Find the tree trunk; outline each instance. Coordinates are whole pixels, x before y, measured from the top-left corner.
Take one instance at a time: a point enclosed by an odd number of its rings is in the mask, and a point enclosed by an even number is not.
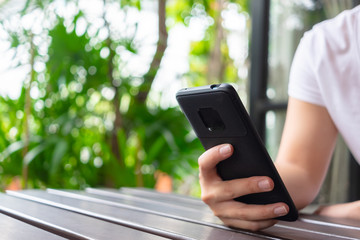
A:
[[[120,111],[120,99],[118,87],[115,83],[114,74],[114,63],[115,51],[112,47],[112,40],[110,36],[110,28],[105,16],[105,12],[106,0],[103,0],[104,6],[103,19],[107,30],[109,35],[106,41],[107,48],[109,49],[108,70],[107,74],[111,85],[115,93],[113,101],[113,106],[115,114],[115,118],[112,132],[111,133],[111,149],[113,154],[122,168],[125,168],[125,164],[121,154],[121,151],[118,139],[118,132],[123,126],[123,119],[122,115]]]
[[[222,24],[223,23],[221,13],[224,7],[224,0],[217,0],[216,9],[215,8],[216,15],[214,21],[215,19],[215,35],[214,44],[209,57],[207,77],[208,84],[212,84],[216,82],[222,82],[225,68],[225,62],[222,56],[221,47],[225,37],[224,30]]]
[[[29,122],[29,118],[31,115],[31,98],[30,93],[32,82],[33,82],[35,78],[35,74],[34,65],[36,53],[35,52],[35,46],[33,42],[33,34],[31,33],[29,34],[30,42],[30,77],[27,83],[25,83],[25,102],[24,109],[25,113],[24,118],[24,131],[25,133],[24,140],[23,159],[24,159],[27,154],[29,150],[30,136]],[[26,189],[28,185],[28,167],[27,163],[23,160],[22,172],[23,182],[23,188]]]
[[[112,152],[118,161],[121,167],[125,167],[125,164],[121,154],[121,151],[118,139],[118,132],[123,126],[123,119],[122,115],[120,111],[120,98],[118,88],[119,87],[115,85],[115,80],[113,76],[114,68],[113,62],[115,55],[115,51],[111,49],[111,46],[112,42],[110,38],[110,36],[107,41],[107,47],[108,47],[110,51],[108,63],[108,77],[115,92],[115,95],[113,101],[113,105],[115,113],[115,117],[113,129],[111,135],[111,146]]]
[[[158,0],[158,26],[159,30],[158,35],[158,39],[156,51],[149,68],[148,72],[143,76],[144,80],[140,87],[139,92],[136,96],[135,99],[138,103],[143,104],[145,103],[153,82],[158,71],[159,70],[161,61],[164,55],[164,53],[167,47],[167,43],[168,35],[165,22],[166,20],[166,0]]]
[[[135,158],[135,167],[136,183],[136,187],[144,187],[144,182],[143,175],[141,170],[142,166],[142,160],[144,160],[139,157],[139,154],[137,154]],[[136,152],[139,153],[142,149],[142,140],[138,133],[136,137]]]
[[[158,0],[158,39],[156,51],[153,58],[148,71],[143,77],[143,83],[140,85],[138,94],[134,97],[134,102],[136,105],[141,107],[145,105],[148,96],[157,73],[160,67],[161,62],[165,51],[167,47],[167,43],[168,35],[165,22],[166,20],[166,0]],[[144,186],[142,171],[141,173],[142,161],[137,155],[136,158],[136,167],[135,165],[136,183],[138,187]],[[140,151],[142,142],[139,137],[138,141],[137,150]]]

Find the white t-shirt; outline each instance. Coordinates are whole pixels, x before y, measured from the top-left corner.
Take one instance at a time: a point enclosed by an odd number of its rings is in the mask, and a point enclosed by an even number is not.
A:
[[[360,164],[360,6],[350,10],[344,11],[335,18],[322,22],[314,26],[313,29],[304,34],[296,52],[292,65],[288,92],[291,97],[314,104],[326,107],[338,130],[342,136],[356,159]]]

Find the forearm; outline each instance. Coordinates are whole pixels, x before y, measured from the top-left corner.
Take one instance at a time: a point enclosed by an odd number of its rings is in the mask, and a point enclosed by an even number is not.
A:
[[[311,178],[308,171],[305,170],[294,164],[281,162],[281,164],[275,164],[280,175],[287,189],[293,200],[295,205],[298,209],[302,209],[312,202],[318,193],[321,185],[317,180]]]
[[[298,209],[303,208],[312,202],[316,196],[325,177],[331,158],[332,153],[336,142],[337,130],[330,116],[325,107],[315,105],[298,100],[290,97],[287,113],[286,121],[280,146],[275,164],[294,202]]]

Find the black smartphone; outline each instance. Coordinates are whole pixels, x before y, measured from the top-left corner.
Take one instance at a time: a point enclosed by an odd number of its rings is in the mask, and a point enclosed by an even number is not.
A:
[[[183,112],[192,126],[195,132],[205,149],[208,149],[219,144],[228,143],[232,144],[234,151],[233,155],[229,158],[220,162],[217,166],[217,171],[220,177],[224,180],[229,180],[254,176],[268,176],[273,180],[275,185],[273,190],[269,192],[251,194],[237,198],[234,200],[249,204],[268,204],[280,202],[286,203],[289,207],[289,213],[276,219],[287,221],[295,221],[298,217],[298,212],[268,153],[236,91],[230,84],[215,84],[213,85],[182,89],[177,92],[176,98]]]

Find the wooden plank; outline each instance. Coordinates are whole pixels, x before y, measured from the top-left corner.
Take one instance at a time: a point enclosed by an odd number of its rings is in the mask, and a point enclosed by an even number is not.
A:
[[[295,227],[303,230],[302,231],[322,233],[325,239],[331,239],[329,238],[337,239],[349,239],[354,240],[360,238],[360,227],[358,227],[359,223],[358,221],[348,219],[330,218],[313,215],[312,216],[308,215],[301,215],[298,221],[294,224],[288,223],[286,222],[282,222],[278,225],[285,228],[291,228]]]
[[[210,226],[198,224],[184,220],[176,219],[164,216],[153,214],[149,212],[145,212],[138,209],[115,206],[111,204],[107,204],[102,201],[96,202],[87,200],[80,194],[66,192],[56,195],[40,191],[29,191],[15,192],[9,192],[11,195],[44,204],[56,207],[65,210],[85,215],[91,217],[100,219],[128,227],[133,227],[131,224],[144,227],[148,229],[153,229],[173,234],[173,239],[232,239],[236,238],[241,239],[284,239],[272,236],[268,234],[261,234],[238,230],[230,229],[224,226],[221,228],[217,228]]]
[[[3,214],[0,214],[0,227],[1,239],[4,240],[25,240],[23,239],[32,240],[46,239],[51,240],[57,240],[66,239],[64,238],[46,231],[42,229],[38,228],[26,223],[16,219]]]
[[[157,212],[158,214],[162,213],[169,217],[172,216],[179,216],[178,212],[181,212],[181,216],[190,219],[201,221],[217,223],[221,223],[221,221],[213,215],[213,214],[209,209],[192,207],[186,207],[177,202],[173,200],[170,202],[160,202],[152,199],[139,197],[131,195],[127,195],[122,193],[118,191],[117,192],[105,190],[87,189],[85,193],[76,193],[90,198],[94,198],[112,202],[118,204],[125,204],[130,207],[131,206],[140,208],[144,211],[149,210]],[[55,194],[57,193],[50,190],[49,191]],[[108,202],[107,204],[112,204]]]
[[[293,223],[281,222],[272,227],[262,231],[265,233],[272,234],[276,234],[276,236],[282,237],[286,237],[290,239],[302,240],[306,240],[310,239],[315,240],[329,239],[340,240],[359,240],[360,233],[358,232],[345,231],[337,229],[332,228],[328,226],[322,226],[310,224],[306,224],[300,220]]]
[[[357,221],[341,220],[342,226],[334,225],[334,221],[336,221],[340,224],[339,219],[325,219],[320,217],[316,217],[316,215],[302,215],[299,221],[293,223],[281,222],[273,227],[262,232],[284,238],[290,237],[292,239],[322,239],[326,238],[341,239],[358,239],[355,237],[360,236],[359,229],[354,228],[351,224],[358,226],[360,225]],[[108,201],[117,202],[117,198],[121,199],[121,191],[117,191],[119,192],[104,190],[88,189],[87,191],[91,193],[98,194],[100,198]],[[205,223],[215,224],[219,224],[219,221],[213,220],[216,218],[204,218],[200,215],[187,216],[186,212],[174,210],[173,208],[172,215],[187,217],[195,220],[202,221]],[[147,196],[151,198],[157,195],[161,196],[163,199],[168,198],[169,194],[159,194],[151,190],[147,190]],[[126,191],[135,192],[137,196],[146,196],[137,189],[133,190],[129,189]],[[151,209],[151,205],[145,204],[145,202],[141,203],[142,198],[138,198],[139,204]],[[137,205],[136,203],[131,201],[132,199],[128,198],[127,204],[132,205]],[[166,207],[159,211],[170,212]],[[177,204],[172,197],[173,204]],[[104,198],[104,196],[111,197],[109,198]],[[335,229],[334,226],[338,226]]]
[[[303,214],[302,216],[302,220],[309,223],[321,225],[329,225],[336,228],[342,228],[355,229],[360,230],[360,221],[351,219],[339,218],[331,218],[317,215],[313,214]]]
[[[129,239],[145,239],[150,240],[164,238],[144,232],[125,227],[119,226],[102,220],[87,217],[83,215],[78,214],[35,202],[2,194],[0,194],[1,203],[0,210],[2,213],[18,219],[21,221],[25,222],[68,239],[115,239],[119,236],[125,236]]]
[[[107,205],[122,208],[131,209],[145,213],[148,213],[178,220],[185,221],[190,223],[203,225],[228,231],[232,231],[244,234],[254,235],[255,236],[264,237],[268,239],[280,239],[276,236],[271,234],[264,233],[260,234],[243,230],[230,228],[223,225],[219,219],[213,216],[213,213],[209,219],[209,217],[205,217],[199,212],[196,214],[192,214],[190,215],[185,211],[166,206],[163,206],[163,203],[158,203],[159,206],[150,205],[145,199],[144,202],[134,203],[128,198],[126,204],[120,203],[121,199],[114,198],[115,194],[111,197],[107,196],[104,196],[104,192],[102,191],[102,195],[95,195],[96,197],[89,193],[80,192],[76,191],[62,190],[58,190],[48,189],[49,193],[56,194],[56,195],[65,196],[77,199],[104,204]]]
[[[219,228],[225,228],[221,222],[211,214],[212,217],[205,218],[200,214],[188,215],[185,211],[181,211],[177,209],[170,208],[165,206],[161,208],[153,208],[153,206],[147,203],[148,198],[142,198],[138,197],[136,201],[132,201],[135,199],[127,198],[126,204],[133,206],[140,206],[148,210],[155,210],[164,214],[169,217],[173,218],[177,218],[181,219],[183,216],[187,221],[206,225]],[[97,198],[103,200],[107,201],[107,204],[114,205],[119,202],[122,202],[122,191],[118,192],[110,191],[111,194],[107,193],[107,190],[102,190],[100,191],[87,189],[89,193],[97,194]],[[270,231],[272,232],[264,232],[261,234],[279,237],[286,239],[288,235],[296,236],[298,233],[298,231],[289,231],[288,228],[282,228],[277,226]],[[89,199],[94,197],[94,195],[89,195],[83,194],[81,195],[85,197],[87,196],[89,201],[94,201],[94,199]],[[300,239],[304,239],[311,237],[314,234],[305,234],[304,237],[302,235]],[[176,206],[176,201],[172,198],[172,203]],[[56,194],[59,194],[59,192],[50,191]],[[141,196],[141,194],[136,194],[136,196]],[[163,197],[167,198],[168,194]],[[298,237],[293,239],[299,239]],[[151,194],[156,194],[155,192]],[[75,195],[72,197],[76,197]]]
[[[199,199],[192,198],[186,199],[186,196],[183,196],[179,199],[173,197],[178,195],[171,196],[170,194],[159,193],[157,192],[152,193],[149,195],[140,195],[124,193],[124,191],[120,191],[115,189],[105,189],[87,188],[84,190],[88,193],[95,194],[101,196],[106,196],[113,197],[119,199],[127,200],[127,198],[131,202],[139,201],[143,203],[145,202],[160,205],[170,206],[174,208],[179,209],[196,212],[198,214],[199,212],[213,215],[212,212],[208,206],[206,205]],[[185,202],[188,204],[183,204]]]
[[[289,239],[301,240],[306,239],[341,239],[350,240],[359,239],[360,233],[360,222],[341,219],[324,218],[314,215],[302,215],[298,222],[281,222],[270,228],[256,233],[235,229],[231,229],[224,226],[213,216],[207,216],[210,212],[208,208],[195,208],[204,204],[200,200],[176,195],[158,193],[150,190],[136,189],[129,189],[125,191],[88,189],[87,192],[50,190],[47,192],[34,190],[9,193],[20,198],[32,200],[22,206],[29,206],[30,203],[70,213],[110,224],[140,232],[147,231],[174,239]]]
[[[353,229],[344,231],[340,231],[323,224],[306,223],[302,217],[299,221],[290,223],[286,222],[281,222],[273,227],[263,231],[264,234],[285,238],[291,236],[291,239],[310,239],[308,238],[317,239],[357,239],[356,237],[360,235],[358,231]],[[146,207],[146,209],[155,210],[159,212],[167,213],[171,212],[168,217],[179,217],[189,218],[186,220],[191,221],[195,220],[209,226],[216,227],[214,224],[219,224],[219,221],[214,221],[214,218],[205,218],[201,216],[201,214],[188,216],[186,211],[181,211],[175,208],[170,207],[172,211],[166,207],[159,209],[154,209],[152,205],[147,203],[148,198],[137,198],[136,199],[127,198],[127,204],[134,206],[139,206]],[[122,193],[111,191],[109,195],[106,190],[97,191],[93,190],[88,190],[88,192],[96,193],[100,199],[108,201],[110,204],[118,202],[122,199]],[[164,199],[168,198],[169,195],[165,194],[157,194]],[[152,192],[148,190],[152,196],[156,196],[157,192]],[[171,198],[172,204],[176,204],[175,198]],[[141,195],[141,191],[137,190],[137,196]],[[145,195],[149,196],[151,195],[147,194]],[[332,219],[328,219],[329,222]]]
[[[159,202],[170,203],[176,202],[178,204],[182,206],[191,207],[200,209],[204,209],[205,211],[209,211],[209,209],[206,204],[205,204],[198,198],[182,195],[170,193],[164,193],[158,192],[152,189],[144,188],[128,188],[124,187],[116,191],[125,194],[154,200]]]

